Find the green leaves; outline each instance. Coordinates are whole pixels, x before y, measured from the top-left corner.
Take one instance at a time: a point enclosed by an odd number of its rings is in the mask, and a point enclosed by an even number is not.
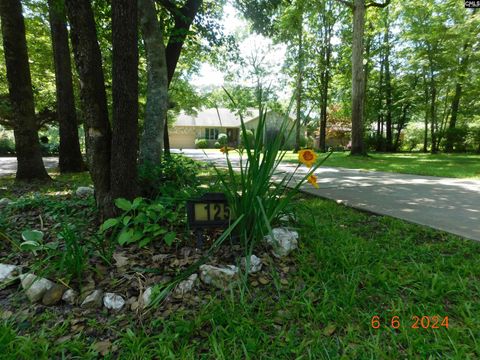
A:
[[[166,205],[158,202],[148,202],[142,198],[136,198],[131,202],[123,198],[115,199],[115,205],[124,212],[120,217],[108,219],[100,226],[99,233],[104,234],[107,230],[111,230],[118,243],[122,246],[135,243],[140,247],[146,246],[152,241],[159,239],[163,239],[168,246],[172,245],[175,240],[177,233],[171,229],[183,220],[179,215],[177,209],[173,209]]]

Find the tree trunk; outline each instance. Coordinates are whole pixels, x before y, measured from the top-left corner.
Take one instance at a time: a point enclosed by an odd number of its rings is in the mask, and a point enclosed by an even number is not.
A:
[[[183,46],[191,25],[202,3],[202,0],[188,0],[180,10],[176,8],[172,11],[169,10],[174,18],[175,23],[171,33],[173,34],[169,39],[165,52],[166,52],[166,57],[168,80],[168,86],[170,86]],[[164,135],[164,142],[165,156],[170,157],[170,148],[167,117],[165,114]],[[171,5],[170,1],[166,2]]]
[[[113,215],[111,200],[109,194],[110,186],[111,131],[109,122],[101,55],[96,33],[96,27],[90,1],[66,0],[66,9],[71,29],[70,33],[77,69],[80,79],[80,93],[84,118],[84,122],[86,141],[87,156],[90,173],[95,187],[96,202],[101,215],[101,219]]]
[[[455,129],[456,125],[459,106],[462,93],[463,82],[465,78],[465,73],[467,69],[468,64],[469,56],[466,52],[470,46],[468,41],[463,46],[464,57],[460,61],[460,69],[459,79],[455,87],[455,92],[451,107],[451,115],[449,123],[449,130]],[[446,152],[453,152],[453,140],[452,133],[448,132],[446,140]]]
[[[48,0],[49,16],[55,69],[56,89],[56,105],[60,139],[59,156],[59,168],[61,173],[78,172],[85,170],[80,148],[78,133],[78,129],[72,80],[72,73],[66,21],[65,9],[63,0]]]
[[[363,133],[363,118],[365,82],[363,67],[363,46],[364,30],[366,7],[364,0],[354,0],[353,19],[353,33],[352,56],[352,130],[351,155],[364,155],[366,154],[364,146]]]
[[[331,12],[331,7],[324,16],[324,24],[326,29],[324,33],[325,34],[323,44],[325,48],[325,59],[324,68],[322,76],[322,93],[320,115],[320,151],[325,152],[326,150],[326,135],[327,117],[328,97],[328,93],[330,78],[330,67],[332,47],[331,44],[332,30],[332,26],[327,22],[327,18]]]
[[[384,56],[381,56],[380,71],[379,75],[378,92],[378,113],[377,124],[376,147],[376,151],[382,151],[383,149],[383,95],[384,97],[383,88],[383,78],[385,58]]]
[[[296,124],[295,141],[295,145],[294,152],[297,153],[300,149],[300,141],[301,119],[302,91],[303,63],[303,22],[304,21],[300,20],[302,25],[300,25],[298,35],[298,68],[296,90]]]
[[[140,22],[143,40],[145,45],[147,61],[147,101],[145,111],[144,128],[140,143],[140,163],[149,163],[155,165],[160,163],[162,153],[164,146],[164,128],[168,106],[168,79],[165,50],[161,24],[158,22],[154,4],[152,0],[139,0],[139,6]]]
[[[435,128],[437,119],[436,118],[436,103],[435,105],[436,97],[436,87],[432,71],[431,78],[431,89],[430,110],[430,115],[431,137],[431,153],[433,154],[437,153],[436,133]]]
[[[16,176],[16,180],[46,180],[50,179],[45,169],[42,158],[38,136],[38,125],[35,119],[34,99],[33,95],[25,32],[25,27],[20,0],[0,0],[0,8],[1,28],[2,34],[10,102],[12,107],[14,118],[14,127],[15,147],[18,162]]]
[[[138,193],[137,172],[138,132],[138,12],[137,1],[125,0],[112,0],[112,96],[113,104],[112,127],[111,164],[111,199],[119,198],[134,199]]]
[[[384,37],[384,42],[386,46],[385,59],[385,85],[386,107],[386,151],[391,152],[393,143],[392,131],[392,91],[391,80],[390,65],[389,61],[390,55],[389,32],[388,13],[388,8],[386,11],[387,20]]]
[[[426,75],[424,74],[423,76],[425,89],[424,92],[424,104],[425,108],[424,127],[424,138],[423,151],[425,154],[428,150],[428,124],[429,120],[428,101],[429,96],[428,93],[428,84],[426,80]]]

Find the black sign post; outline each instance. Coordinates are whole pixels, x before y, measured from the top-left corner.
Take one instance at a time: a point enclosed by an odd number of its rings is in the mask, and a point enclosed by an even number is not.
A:
[[[231,215],[230,208],[227,199],[223,193],[207,193],[198,199],[192,200],[188,200],[186,204],[187,212],[188,225],[195,231],[197,239],[197,248],[203,247],[203,230],[209,228],[221,228],[225,229],[230,225]]]

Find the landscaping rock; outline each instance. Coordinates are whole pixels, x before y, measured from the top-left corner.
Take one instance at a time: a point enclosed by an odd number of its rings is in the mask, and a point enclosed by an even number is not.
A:
[[[265,236],[266,242],[272,246],[272,252],[275,257],[279,258],[287,256],[290,252],[297,248],[298,248],[298,232],[290,230],[286,228],[276,228],[272,230],[273,236],[273,240],[270,235]]]
[[[197,281],[199,275],[195,274],[191,274],[189,278],[185,280],[180,282],[177,286],[175,290],[175,293],[179,295],[183,295],[191,291]]]
[[[76,303],[78,295],[77,292],[72,289],[69,289],[65,291],[62,297],[62,300],[71,305],[73,305]]]
[[[149,306],[151,302],[152,288],[153,287],[148,287],[143,293],[141,299],[141,300],[139,303],[143,309]]]
[[[261,270],[263,264],[262,263],[261,259],[259,258],[255,255],[251,255],[250,260],[249,269],[246,269],[247,265],[247,260],[244,256],[241,261],[241,264],[243,268],[244,270],[245,268],[248,273],[256,273]]]
[[[101,290],[94,290],[91,294],[87,296],[83,302],[82,301],[81,307],[86,308],[92,308],[90,309],[102,307],[100,306],[102,305],[103,291]]]
[[[231,284],[237,279],[238,272],[238,268],[234,265],[230,265],[227,267],[217,267],[210,265],[201,265],[199,269],[200,271],[200,277],[202,281],[206,284],[213,285],[218,288],[223,289],[228,289]]]
[[[115,310],[117,311],[122,309],[125,304],[125,301],[122,296],[118,295],[114,293],[105,293],[104,297],[103,298],[103,302],[104,306],[108,309]]]
[[[38,277],[33,274],[23,274],[25,275],[20,275],[21,283],[24,290],[27,296],[32,303],[37,302],[41,300],[46,292],[55,284],[47,279]]]
[[[1,199],[0,200],[0,208],[5,207],[14,202],[7,198],[3,198]]]
[[[95,195],[94,194],[94,189],[90,187],[78,187],[76,191],[76,195],[79,197],[84,198]]]
[[[19,267],[15,265],[1,264],[0,262],[0,289],[18,278],[19,268]]]
[[[43,296],[42,301],[43,305],[49,306],[53,305],[57,303],[61,300],[66,288],[65,286],[57,284],[54,284],[51,288],[47,290]]]

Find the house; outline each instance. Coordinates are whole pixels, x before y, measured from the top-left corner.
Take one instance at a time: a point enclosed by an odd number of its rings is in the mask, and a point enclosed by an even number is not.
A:
[[[241,119],[236,113],[226,108],[201,109],[196,115],[191,115],[184,113],[180,113],[173,125],[169,130],[170,147],[184,149],[196,148],[195,141],[198,139],[205,139],[209,142],[209,147],[214,147],[220,133],[227,134],[229,146],[237,147],[240,142]],[[266,115],[266,132],[267,136],[276,136],[284,118],[281,114],[270,110]],[[257,109],[247,109],[243,116],[246,129],[253,130],[257,129],[259,118]],[[290,135],[286,140],[287,146],[293,146],[294,142],[294,131],[289,131]],[[294,120],[290,118],[293,129],[294,124]]]

